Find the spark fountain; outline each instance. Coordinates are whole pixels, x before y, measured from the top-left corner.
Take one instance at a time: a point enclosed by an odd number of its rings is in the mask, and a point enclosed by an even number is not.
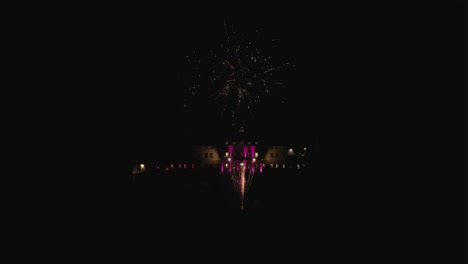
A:
[[[244,211],[244,204],[246,195],[250,188],[253,178],[256,173],[261,173],[263,164],[257,160],[256,146],[251,144],[244,144],[243,141],[238,144],[231,144],[227,146],[227,154],[221,164],[220,170],[221,174],[229,174],[234,188],[240,199],[240,209]],[[241,128],[241,132],[243,132],[243,128]]]

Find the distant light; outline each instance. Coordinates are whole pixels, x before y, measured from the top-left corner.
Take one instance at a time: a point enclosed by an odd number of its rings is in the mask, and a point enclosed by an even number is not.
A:
[[[240,166],[243,166],[244,164],[245,163],[240,163]]]
[[[140,169],[144,170],[143,169],[145,168],[145,165],[144,164],[140,164]]]
[[[231,161],[231,158],[228,158],[228,161]]]
[[[256,160],[254,157],[253,159],[254,163]]]

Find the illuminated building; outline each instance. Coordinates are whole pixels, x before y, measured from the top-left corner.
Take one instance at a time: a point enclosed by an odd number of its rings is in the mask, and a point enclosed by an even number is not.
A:
[[[201,171],[212,173],[219,173],[223,172],[221,168],[226,165],[226,159],[234,157],[244,157],[255,158],[257,168],[267,172],[274,169],[304,170],[311,165],[311,153],[309,150],[313,146],[301,145],[272,145],[264,146],[258,141],[247,141],[244,137],[244,128],[241,126],[237,140],[225,141],[224,144],[197,144],[190,146],[183,151],[190,152],[188,157],[167,161],[161,161],[155,160],[143,162],[138,162],[133,169],[133,174],[138,174],[145,173],[149,174],[166,173],[170,172],[175,173],[185,171]]]

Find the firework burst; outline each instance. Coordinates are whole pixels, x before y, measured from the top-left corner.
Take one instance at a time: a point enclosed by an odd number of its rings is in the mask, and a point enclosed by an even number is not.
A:
[[[191,81],[185,98],[184,107],[188,107],[195,102],[194,98],[201,97],[208,98],[218,109],[222,117],[233,125],[238,125],[240,121],[254,118],[254,108],[259,106],[266,98],[279,92],[281,88],[285,87],[284,83],[280,81],[277,73],[291,65],[287,62],[281,62],[272,55],[277,39],[272,39],[266,43],[259,43],[261,37],[258,30],[250,34],[250,38],[245,35],[240,35],[234,25],[225,23],[224,28],[225,37],[217,48],[211,49],[206,52],[195,52],[190,56],[185,57],[191,66]]]

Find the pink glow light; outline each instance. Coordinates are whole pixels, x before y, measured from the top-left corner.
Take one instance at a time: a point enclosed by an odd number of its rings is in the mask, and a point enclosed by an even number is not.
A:
[[[254,156],[255,154],[255,145],[251,145],[250,148],[251,157],[256,157]]]
[[[234,146],[232,145],[228,145],[228,151],[229,157],[232,157],[233,150]]]

